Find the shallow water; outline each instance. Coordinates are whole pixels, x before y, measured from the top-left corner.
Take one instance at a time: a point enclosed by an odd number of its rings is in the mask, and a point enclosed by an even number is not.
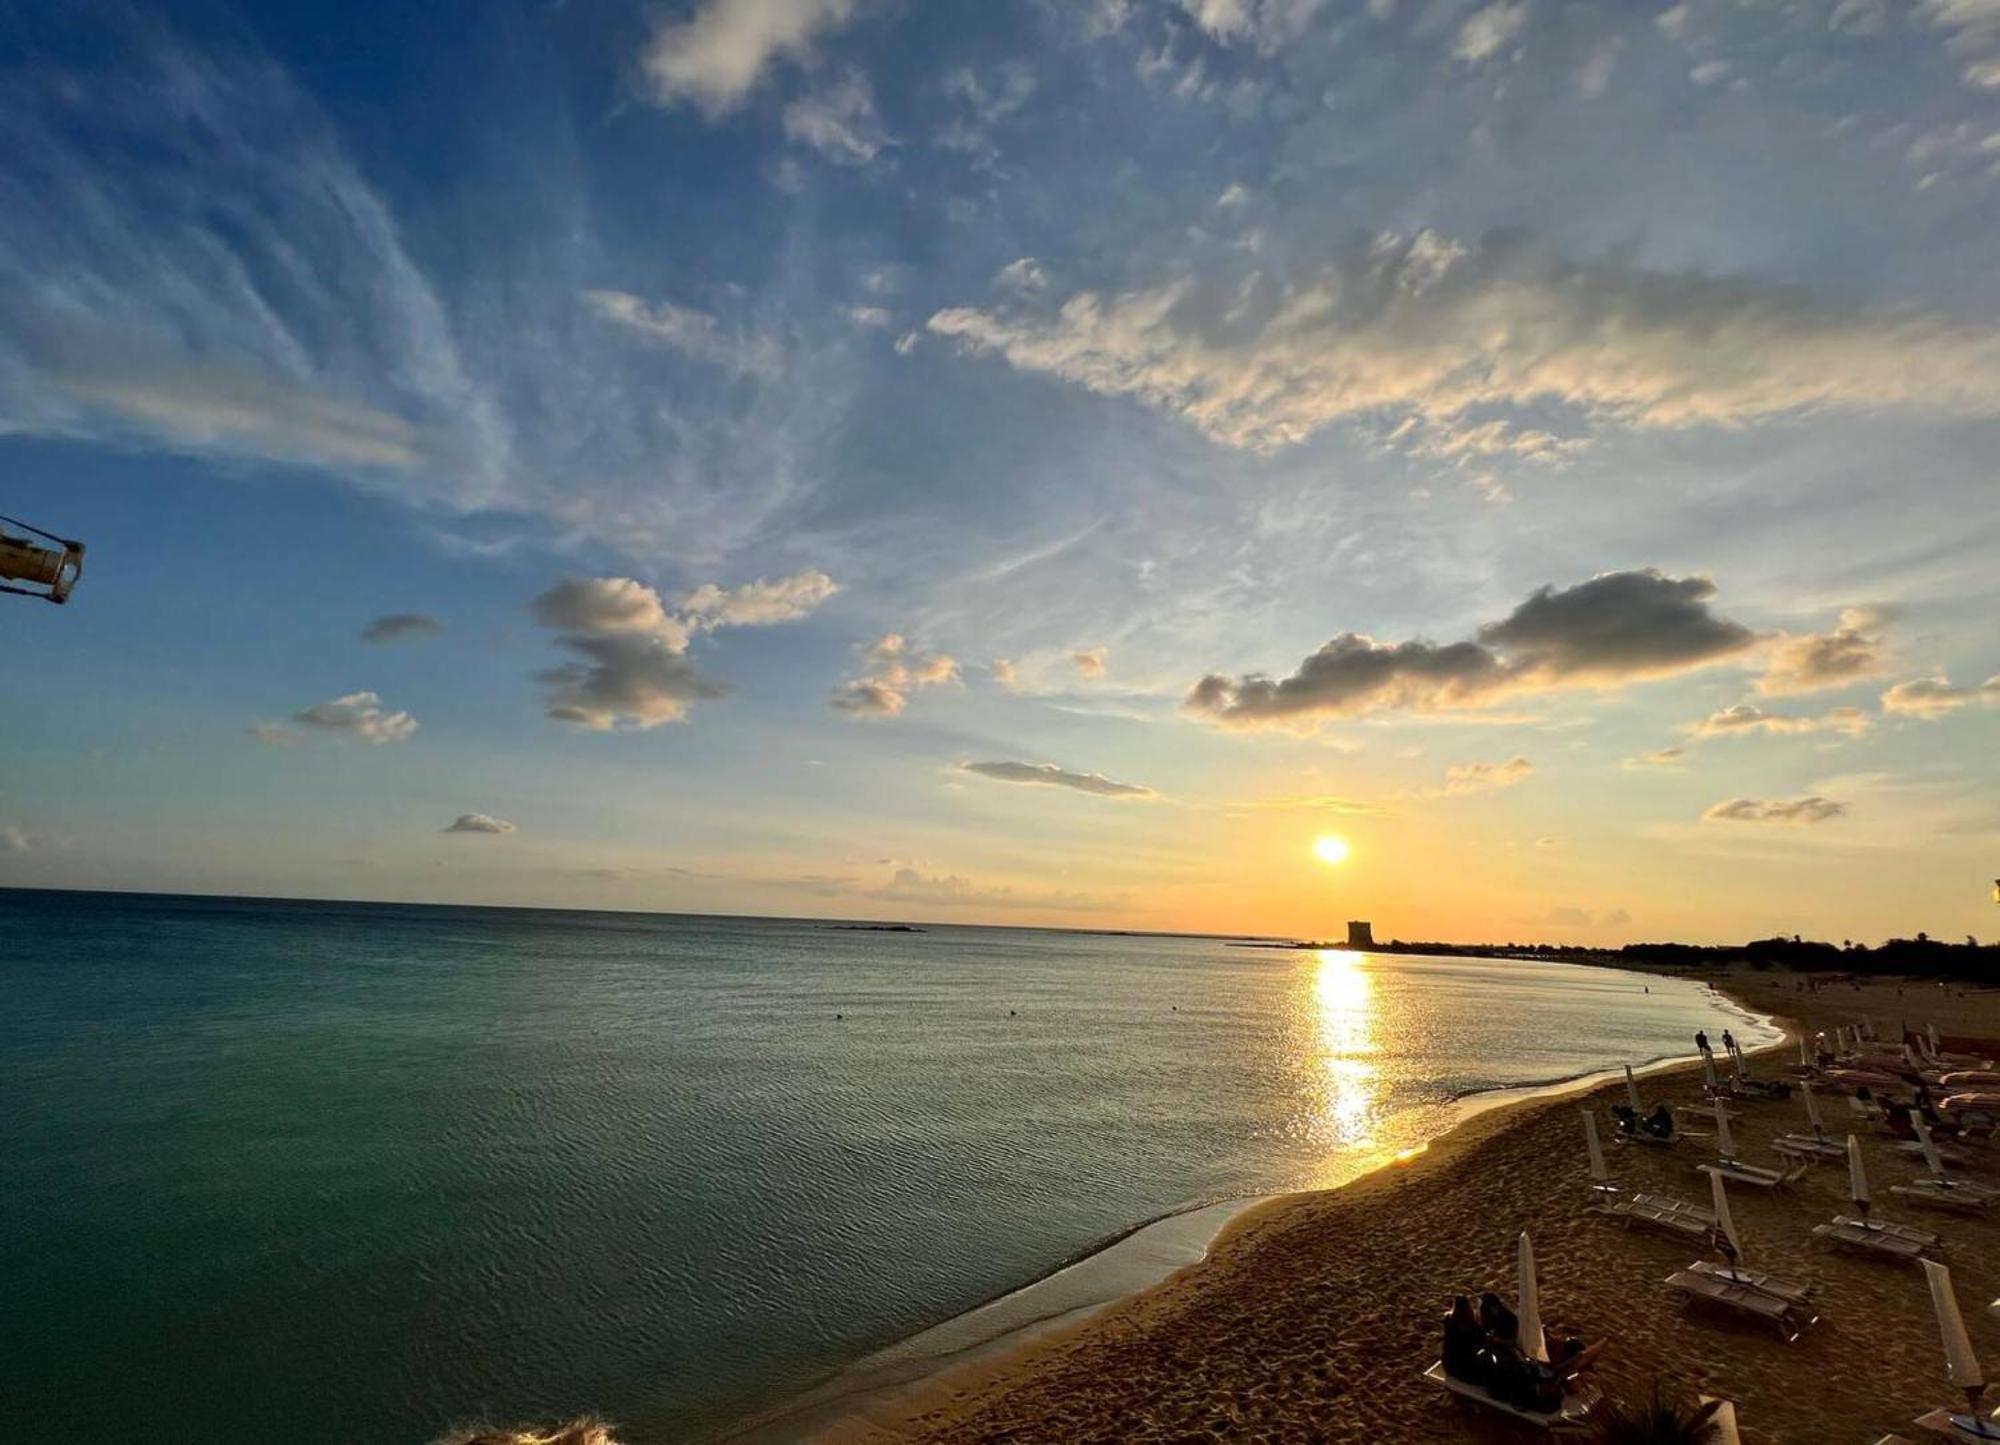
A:
[[[1439,1131],[1454,1096],[1686,1052],[1695,1027],[1768,1036],[1698,985],[1553,964],[1276,951],[1210,941],[943,927],[912,934],[850,931],[810,922],[0,891],[0,981],[11,1023],[0,1037],[0,1256],[8,1261],[11,1426],[115,1440],[194,1421],[205,1445],[423,1442],[452,1422],[601,1410],[637,1445],[699,1435],[811,1382],[863,1352],[1022,1283],[1132,1224],[1201,1200],[1337,1181]]]

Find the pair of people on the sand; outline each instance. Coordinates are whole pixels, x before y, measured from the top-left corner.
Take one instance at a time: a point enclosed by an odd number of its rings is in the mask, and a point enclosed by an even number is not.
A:
[[[1673,1115],[1664,1103],[1659,1103],[1649,1114],[1642,1116],[1630,1106],[1614,1104],[1611,1108],[1620,1132],[1627,1135],[1642,1134],[1661,1139],[1670,1139],[1674,1136],[1675,1126]]]
[[[1457,1295],[1444,1321],[1442,1363],[1447,1375],[1480,1388],[1500,1402],[1518,1410],[1546,1413],[1562,1409],[1565,1382],[1588,1363],[1596,1352],[1574,1335],[1547,1341],[1551,1360],[1547,1363],[1531,1358],[1518,1344],[1518,1316],[1492,1292],[1482,1294],[1476,1309],[1466,1295]]]

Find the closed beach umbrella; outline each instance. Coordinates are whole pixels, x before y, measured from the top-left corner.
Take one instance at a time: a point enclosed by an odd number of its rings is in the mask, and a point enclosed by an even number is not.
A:
[[[1870,1204],[1870,1194],[1863,1156],[1857,1137],[1850,1133],[1847,1137],[1847,1151],[1850,1186],[1850,1198],[1865,1214]]]
[[[1930,1051],[1934,1056],[1942,1053],[1939,1031],[1934,1023],[1928,1023],[1926,1027]]]
[[[1712,1203],[1719,1233],[1727,1243],[1731,1258],[1732,1269],[1743,1262],[1743,1249],[1731,1212],[1724,1182],[1720,1171],[1711,1168],[1707,1170],[1711,1184]]]
[[[1599,1183],[1608,1182],[1609,1174],[1601,1148],[1593,1112],[1588,1109],[1581,1110],[1585,1133],[1590,1172],[1593,1180]]]
[[[1823,1134],[1823,1121],[1811,1085],[1805,1082],[1801,1087],[1807,1115],[1816,1136]]]
[[[1518,1278],[1517,1345],[1526,1357],[1546,1364],[1549,1359],[1539,1311],[1538,1283],[1536,1278],[1534,1257],[1529,1233],[1522,1231],[1518,1243],[1517,1270]]]
[[[1912,1121],[1924,1158],[1936,1177],[1942,1179],[1946,1177],[1945,1167],[1932,1139],[1927,1125],[1922,1118],[1913,1116]]]
[[[1920,1070],[1922,1065],[1910,1043],[1905,1042],[1902,1049],[1905,1065],[1914,1070]]]
[[[1949,1269],[1945,1266],[1929,1260],[1922,1260],[1947,1360],[1950,1377],[1954,1385],[1971,1393],[1982,1391],[1985,1381],[1956,1302]]]
[[[1704,1080],[1705,1085],[1709,1091],[1713,1092],[1719,1087],[1719,1083],[1714,1063],[1712,1052],[1704,1050],[1702,1055]]]
[[[1813,1062],[1807,1037],[1802,1032],[1798,1039],[1799,1062],[1801,1067],[1808,1069],[1813,1068]]]
[[[1726,1160],[1733,1160],[1735,1151],[1728,1115],[1723,1105],[1719,1101],[1714,1107],[1719,1156]]]
[[[1643,1112],[1640,1096],[1631,1066],[1627,1063],[1624,1067],[1628,1100],[1629,1105],[1635,1114],[1639,1114]]]
[[[1726,1400],[1715,1401],[1714,1411],[1709,1418],[1709,1434],[1707,1438],[1714,1445],[1741,1445],[1734,1403]]]

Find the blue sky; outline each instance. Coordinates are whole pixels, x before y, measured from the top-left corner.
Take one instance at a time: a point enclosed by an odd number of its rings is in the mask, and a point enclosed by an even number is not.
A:
[[[1272,0],[709,0],[668,4],[0,9],[0,509],[90,544],[89,575],[66,609],[6,599],[23,687],[0,721],[0,882],[1302,933],[1370,912],[1385,934],[1573,939],[1989,931],[2000,803],[1995,777],[2000,420],[2000,5],[1988,0],[1624,3]],[[1354,844],[1337,871],[1310,855],[1324,831]],[[423,617],[388,642],[361,633],[391,615]]]

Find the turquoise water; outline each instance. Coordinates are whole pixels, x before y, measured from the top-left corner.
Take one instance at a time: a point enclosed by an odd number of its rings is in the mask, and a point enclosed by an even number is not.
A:
[[[880,1345],[1022,1283],[1130,1225],[1200,1200],[1335,1181],[1435,1132],[1455,1095],[1685,1052],[1696,1026],[1762,1035],[1696,985],[1558,965],[1270,951],[1197,940],[938,927],[919,933],[858,932],[812,922],[0,891],[0,982],[10,1022],[0,1039],[0,1258],[7,1260],[8,1425],[21,1438],[201,1440],[206,1445],[418,1445],[452,1423],[602,1411],[637,1445],[703,1436]]]

